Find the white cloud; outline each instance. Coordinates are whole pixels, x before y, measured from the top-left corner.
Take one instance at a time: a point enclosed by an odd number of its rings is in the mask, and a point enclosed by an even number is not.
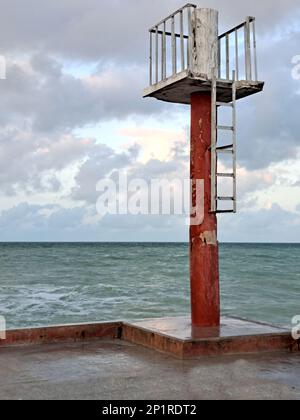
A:
[[[219,234],[219,238],[221,241],[238,242],[273,242],[277,243],[288,242],[299,242],[300,232],[300,212],[290,212],[283,210],[278,204],[274,204],[268,209],[262,209],[254,211],[247,209],[241,212],[235,217],[221,217]]]
[[[183,3],[178,0],[153,1],[89,0],[57,0],[42,2],[31,0],[25,2],[0,0],[1,9],[0,24],[4,35],[1,39],[1,53],[8,55],[7,79],[1,83],[0,122],[0,209],[7,209],[1,216],[1,238],[37,239],[41,238],[70,240],[80,238],[88,240],[115,239],[180,239],[188,237],[181,220],[131,218],[106,219],[104,227],[95,217],[94,208],[97,198],[95,186],[98,180],[105,176],[115,177],[118,170],[127,170],[131,177],[156,178],[188,177],[189,163],[188,109],[141,98],[141,90],[147,83],[147,60],[148,50],[147,28]],[[269,0],[248,2],[211,0],[209,6],[219,8],[221,25],[224,29],[236,24],[247,15],[257,15],[259,63],[261,78],[267,81],[264,93],[242,101],[239,106],[238,121],[238,176],[240,216],[228,216],[227,226],[221,228],[222,238],[247,239],[247,231],[250,238],[294,238],[299,231],[296,210],[299,201],[299,124],[297,111],[299,107],[299,83],[291,77],[291,58],[299,53],[299,25],[296,21],[300,8],[298,0]],[[114,139],[100,128],[102,122],[120,127],[115,137],[125,140],[121,147],[113,148]],[[264,231],[262,227],[268,216],[278,221],[285,217],[285,229],[267,224]],[[84,131],[93,131],[94,126],[95,138]],[[247,219],[246,208],[250,213]]]

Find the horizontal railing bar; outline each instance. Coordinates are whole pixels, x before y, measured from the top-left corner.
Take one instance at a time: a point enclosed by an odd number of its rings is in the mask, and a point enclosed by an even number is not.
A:
[[[176,15],[187,8],[192,8],[196,9],[197,7],[197,5],[188,3],[189,4],[187,4],[181,8],[177,10],[161,21],[157,24],[152,27],[151,27],[149,31],[151,31],[157,27],[155,26],[159,26],[161,25],[168,20],[169,20]]]
[[[172,36],[172,33],[170,32],[165,32],[165,35],[168,36]],[[181,38],[181,35],[177,33],[175,33],[175,37],[177,38]],[[156,33],[156,31],[157,30],[153,29],[148,32],[152,33]],[[160,30],[158,30],[158,34],[163,35],[164,32]],[[184,39],[189,39],[189,36],[187,35],[183,35]]]
[[[228,31],[224,33],[219,36],[219,40],[220,40],[228,35],[229,35],[242,28],[247,24],[247,21],[244,22]],[[255,17],[249,17],[249,22],[251,22],[255,21]]]

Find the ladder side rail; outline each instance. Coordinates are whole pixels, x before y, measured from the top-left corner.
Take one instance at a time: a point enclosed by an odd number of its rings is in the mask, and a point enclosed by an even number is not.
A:
[[[212,87],[211,100],[211,107],[212,105],[211,114],[211,212],[217,212],[217,150],[216,152],[217,144],[217,104],[216,106],[217,98],[217,81],[215,75],[215,71],[213,71]]]
[[[232,103],[233,105],[232,110],[233,128],[234,126],[233,133],[233,193],[234,201],[233,212],[236,213],[237,211],[237,125],[236,104],[236,75],[235,71],[233,71],[233,75],[232,96]]]

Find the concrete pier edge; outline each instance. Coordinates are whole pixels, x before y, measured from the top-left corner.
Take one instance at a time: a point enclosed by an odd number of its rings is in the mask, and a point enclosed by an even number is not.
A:
[[[224,329],[218,333],[207,330],[207,334],[202,330],[200,334],[194,336],[188,332],[189,324],[188,318],[168,318],[131,322],[116,321],[92,323],[73,325],[66,325],[8,330],[5,340],[0,340],[0,349],[9,347],[38,345],[55,343],[86,342],[98,340],[123,340],[144,347],[183,359],[212,356],[243,354],[282,351],[290,352],[299,350],[297,341],[292,338],[291,332],[285,329],[271,325],[246,320],[238,318],[222,318]]]

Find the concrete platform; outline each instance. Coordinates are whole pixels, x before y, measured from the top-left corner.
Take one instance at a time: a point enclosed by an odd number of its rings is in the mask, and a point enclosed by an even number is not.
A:
[[[143,98],[152,97],[166,102],[186,104],[191,104],[191,94],[202,92],[211,92],[211,82],[205,76],[199,77],[194,76],[188,69],[143,90]],[[241,99],[260,92],[264,89],[264,82],[258,81],[239,81],[236,83],[237,93],[237,99]],[[232,82],[224,80],[217,80],[217,100],[221,102],[232,102]]]
[[[253,353],[298,350],[298,344],[291,338],[291,332],[275,326],[233,318],[222,318],[221,329],[202,329],[192,330],[190,319],[184,318],[169,318],[149,320],[128,323],[124,322],[119,322],[73,325],[54,326],[28,329],[7,331],[6,340],[0,340],[0,348],[41,344],[83,342],[105,339],[120,339],[183,359],[220,355]]]
[[[99,323],[91,324],[69,325],[51,326],[35,328],[29,328],[14,330],[9,330],[7,331],[5,340],[0,340],[0,347],[6,347],[25,346],[39,344],[47,344],[61,342],[65,343],[70,342],[81,342],[111,338],[109,339],[120,338],[122,334],[122,322],[115,322]]]
[[[68,399],[149,400],[254,399],[281,399],[300,400],[300,354],[297,343],[291,337],[291,333],[278,327],[232,318],[223,318],[221,330],[199,329],[193,332],[188,318],[169,318],[131,323],[119,322],[57,326],[9,331],[5,340],[0,340],[0,400],[11,399],[46,399],[51,400]]]
[[[139,400],[143,399],[156,400],[242,400],[246,399],[251,400],[300,400],[300,353],[281,353],[227,357],[205,358],[194,360],[181,360],[116,339],[87,342],[65,343],[0,349],[0,400],[43,400],[81,400]]]
[[[173,318],[153,320],[147,320],[123,325],[122,334],[123,339],[149,348],[171,354],[184,359],[207,356],[278,351],[290,351],[296,344],[291,336],[291,332],[279,327],[245,320],[236,318],[228,318],[224,317],[222,321],[220,329],[208,329],[208,328],[192,330],[191,322],[189,318]]]

